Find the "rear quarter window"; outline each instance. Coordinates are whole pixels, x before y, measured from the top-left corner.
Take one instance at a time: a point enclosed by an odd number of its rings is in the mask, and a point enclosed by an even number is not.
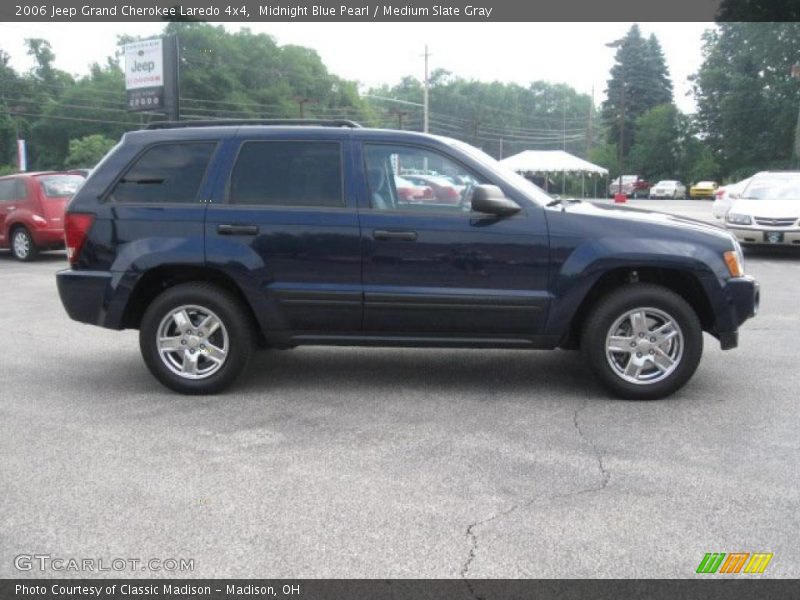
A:
[[[210,159],[216,147],[216,142],[162,143],[151,147],[141,154],[114,187],[108,197],[110,201],[128,203],[190,203],[196,201],[198,192],[205,175]]]
[[[37,178],[43,194],[47,197],[56,197],[60,198],[73,196],[86,180],[82,177],[77,175],[48,175]]]
[[[24,183],[18,178],[0,179],[0,202],[7,202],[23,198],[28,194],[18,195],[20,188],[19,183],[22,183],[22,187],[24,190]]]

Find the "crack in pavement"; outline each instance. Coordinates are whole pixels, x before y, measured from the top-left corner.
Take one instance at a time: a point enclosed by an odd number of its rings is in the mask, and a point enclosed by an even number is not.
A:
[[[478,545],[478,538],[476,528],[505,517],[519,510],[529,507],[542,498],[551,500],[589,493],[599,492],[606,488],[610,480],[611,474],[604,464],[602,452],[592,440],[586,436],[581,427],[579,415],[588,406],[588,398],[573,412],[573,426],[581,441],[589,446],[597,461],[598,468],[600,472],[600,480],[597,485],[567,493],[541,496],[536,496],[525,501],[514,505],[485,519],[477,521],[469,525],[466,530],[466,536],[470,541],[471,547],[468,555],[462,566],[460,574],[471,594],[477,600],[483,600],[476,592],[468,579],[469,568],[476,557]]]

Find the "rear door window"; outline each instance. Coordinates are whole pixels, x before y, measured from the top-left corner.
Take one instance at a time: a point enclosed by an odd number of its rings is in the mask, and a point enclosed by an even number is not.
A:
[[[155,145],[145,151],[119,181],[108,198],[113,202],[158,204],[163,203],[191,203],[197,201],[197,195],[211,157],[216,146],[216,142],[189,142],[185,143],[171,143]]]
[[[277,141],[250,141],[242,145],[231,176],[229,190],[229,202],[234,204],[297,207],[344,207],[341,147],[340,142],[327,142],[305,141],[299,142]]]
[[[15,180],[16,186],[15,195],[16,199],[23,200],[28,199],[29,194],[28,190],[28,186],[23,178],[18,178]]]

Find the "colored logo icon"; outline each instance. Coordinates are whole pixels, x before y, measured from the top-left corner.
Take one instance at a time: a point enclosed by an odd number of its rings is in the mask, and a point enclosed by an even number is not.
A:
[[[697,568],[696,573],[705,574],[734,574],[745,573],[752,574],[763,573],[773,556],[773,553],[706,553]]]

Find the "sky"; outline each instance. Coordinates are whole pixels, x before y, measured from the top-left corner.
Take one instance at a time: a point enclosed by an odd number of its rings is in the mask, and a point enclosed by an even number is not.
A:
[[[526,85],[537,80],[569,84],[579,92],[590,94],[594,91],[596,105],[602,101],[615,50],[605,47],[606,43],[619,38],[630,28],[631,23],[283,23],[247,23],[251,31],[269,33],[281,44],[298,44],[316,49],[331,73],[358,82],[365,88],[385,83],[394,84],[407,75],[423,79],[424,65],[422,54],[427,43],[430,54],[429,69],[443,68],[463,78]],[[160,33],[163,23],[4,23],[0,25],[0,47],[11,55],[13,68],[24,71],[33,65],[24,48],[24,38],[39,37],[50,41],[56,56],[56,66],[74,75],[84,75],[92,62],[103,62],[115,52],[117,34],[149,36]],[[674,86],[676,104],[683,112],[693,112],[695,108],[687,78],[697,71],[702,61],[700,35],[714,23],[639,23],[644,35],[655,34],[663,48]],[[236,30],[244,25],[226,22],[225,29]]]

